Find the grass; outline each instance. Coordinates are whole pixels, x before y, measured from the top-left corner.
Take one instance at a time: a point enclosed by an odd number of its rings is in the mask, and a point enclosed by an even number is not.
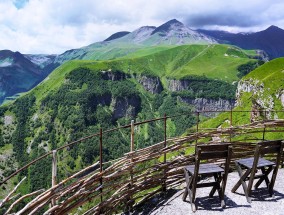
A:
[[[267,63],[256,69],[244,77],[243,77],[242,81],[246,81],[251,84],[253,83],[263,89],[263,93],[258,95],[253,93],[258,93],[256,92],[242,92],[238,102],[238,106],[233,109],[235,111],[251,111],[253,103],[253,99],[256,100],[261,100],[265,101],[268,96],[273,98],[273,110],[283,110],[283,106],[278,96],[280,92],[284,89],[284,58],[278,58]],[[230,113],[222,113],[216,117],[203,122],[198,126],[201,128],[216,128],[220,126],[224,127],[228,127],[228,120],[230,120]],[[233,126],[248,124],[250,123],[250,112],[233,112],[232,122]],[[283,133],[266,133],[265,136],[266,139],[276,139],[283,138]],[[284,118],[284,112],[279,112],[272,117]],[[256,137],[262,138],[260,134]]]
[[[32,91],[37,98],[37,102],[41,101],[51,90],[56,90],[64,81],[66,75],[76,68],[83,67],[97,71],[106,70],[120,70],[132,74],[145,74],[151,76],[157,76],[161,78],[164,84],[166,84],[166,78],[179,79],[191,75],[204,75],[211,78],[232,82],[238,80],[237,73],[237,67],[250,61],[254,61],[247,56],[242,49],[227,45],[183,45],[181,46],[167,46],[149,47],[145,49],[141,49],[128,55],[128,57],[112,60],[97,61],[93,60],[73,60],[65,63],[56,69],[42,82],[35,88]],[[234,56],[228,55],[233,52]]]

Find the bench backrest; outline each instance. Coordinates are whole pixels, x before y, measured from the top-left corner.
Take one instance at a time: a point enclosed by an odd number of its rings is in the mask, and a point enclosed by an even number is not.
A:
[[[200,160],[215,159],[221,159],[228,158],[229,156],[231,157],[232,152],[232,148],[231,144],[227,143],[221,143],[219,144],[207,144],[197,145],[196,148],[196,158]]]

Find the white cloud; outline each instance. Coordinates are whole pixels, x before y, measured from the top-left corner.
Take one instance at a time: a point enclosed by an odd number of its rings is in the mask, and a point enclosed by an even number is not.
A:
[[[245,31],[246,30],[259,30],[273,24],[283,28],[284,24],[284,16],[282,12],[284,8],[284,2],[281,0],[233,0],[229,1],[225,0],[156,0],[149,1],[141,0],[102,0],[22,0],[0,0],[0,50],[4,49],[8,49],[25,53],[61,53],[69,49],[82,47],[97,41],[101,41],[116,32],[125,30],[132,31],[141,26],[146,25],[153,25],[157,26],[171,19],[176,18],[187,24],[193,28],[200,28],[202,27]]]

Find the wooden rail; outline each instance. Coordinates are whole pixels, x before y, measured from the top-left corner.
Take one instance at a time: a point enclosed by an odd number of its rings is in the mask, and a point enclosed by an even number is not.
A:
[[[232,118],[233,112],[251,112],[249,111],[234,111],[230,110],[224,112],[230,112],[230,126],[224,129],[200,130],[199,125],[199,116],[200,112],[195,112],[197,117],[196,124],[196,132],[185,137],[167,139],[167,119],[188,115],[189,113],[182,115],[168,116],[136,123],[132,120],[131,124],[104,131],[100,128],[100,132],[70,143],[63,146],[52,152],[47,153],[21,168],[10,176],[5,179],[1,184],[5,182],[34,163],[50,155],[53,155],[53,168],[52,187],[41,194],[37,196],[18,212],[18,214],[25,214],[36,213],[49,205],[52,205],[46,212],[46,214],[66,214],[88,202],[92,202],[94,207],[88,209],[85,214],[111,213],[115,211],[131,210],[133,205],[136,205],[148,199],[156,193],[181,184],[183,181],[182,167],[193,161],[193,148],[195,143],[204,141],[210,143],[209,139],[215,136],[221,137],[223,141],[227,141],[232,143],[234,147],[234,159],[252,154],[256,139],[242,140],[235,141],[234,136],[258,133],[263,134],[262,139],[264,139],[264,134],[269,132],[284,132],[284,120],[267,120],[242,126],[233,126]],[[77,179],[78,173],[58,183],[56,181],[56,152],[70,146],[97,136],[100,136],[100,155],[99,164],[100,168],[90,173],[89,169],[93,166],[84,169],[80,171],[80,175],[85,175]],[[103,135],[125,128],[131,128],[131,133],[130,152],[118,159],[105,169],[103,169]],[[134,131],[134,127],[142,124],[161,120],[164,120],[164,141],[143,149],[135,150]],[[167,155],[172,155],[172,159],[167,159]],[[187,152],[191,150],[191,154]]]

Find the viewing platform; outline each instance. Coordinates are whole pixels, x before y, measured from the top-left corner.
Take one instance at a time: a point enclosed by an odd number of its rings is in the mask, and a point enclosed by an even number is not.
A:
[[[226,209],[221,209],[220,202],[218,195],[216,193],[212,199],[208,197],[211,188],[203,188],[197,189],[197,196],[196,201],[198,205],[198,210],[193,214],[188,197],[185,202],[182,199],[185,184],[181,185],[178,189],[170,190],[168,191],[166,196],[161,195],[154,197],[142,206],[139,211],[138,211],[133,214],[169,215],[175,214],[182,215],[194,214],[198,215],[217,214],[240,215],[255,215],[259,214],[266,215],[284,215],[284,185],[283,181],[284,177],[284,168],[279,169],[274,189],[275,198],[270,197],[264,183],[260,186],[258,190],[253,189],[252,196],[252,204],[247,203],[242,187],[239,187],[236,193],[232,193],[231,190],[235,184],[239,179],[237,172],[229,173],[225,195]]]

